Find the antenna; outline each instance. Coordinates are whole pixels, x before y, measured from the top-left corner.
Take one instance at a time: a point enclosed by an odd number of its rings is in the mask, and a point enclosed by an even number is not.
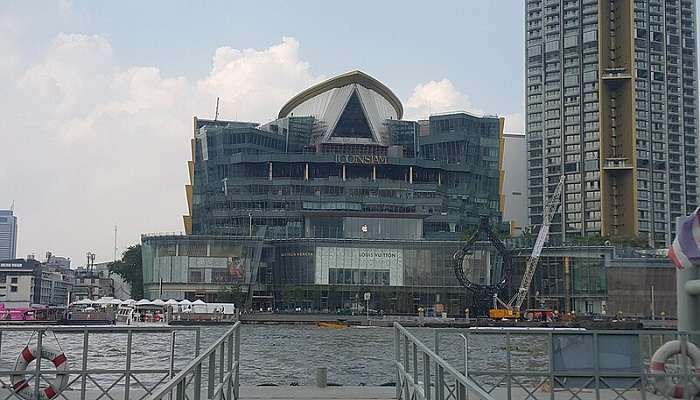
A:
[[[114,261],[117,261],[117,254],[118,250],[117,245],[117,234],[118,228],[116,224],[114,227]]]
[[[218,120],[219,110],[219,97],[217,97],[216,103],[215,116],[214,121],[216,121]]]

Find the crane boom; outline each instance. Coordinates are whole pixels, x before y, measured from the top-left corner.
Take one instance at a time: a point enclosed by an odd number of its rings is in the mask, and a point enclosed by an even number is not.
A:
[[[531,255],[527,262],[525,271],[518,291],[514,298],[509,302],[510,310],[519,310],[527,296],[538,262],[541,253],[545,243],[547,240],[552,219],[558,210],[561,200],[562,193],[566,175],[562,175],[559,181],[554,193],[548,201],[543,211],[543,222],[541,227]]]

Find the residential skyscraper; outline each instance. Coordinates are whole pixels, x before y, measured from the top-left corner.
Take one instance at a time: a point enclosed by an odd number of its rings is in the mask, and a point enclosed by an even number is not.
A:
[[[12,210],[0,210],[0,260],[5,260],[14,259],[16,256],[17,234],[17,219]]]
[[[551,228],[551,240],[567,242],[578,236],[599,234],[613,238],[646,238],[650,244],[661,247],[669,245],[674,235],[676,217],[691,211],[698,205],[697,188],[697,77],[695,0],[526,0],[526,82],[529,217],[531,225],[541,224],[543,206],[555,187],[561,174],[567,174],[561,211]]]

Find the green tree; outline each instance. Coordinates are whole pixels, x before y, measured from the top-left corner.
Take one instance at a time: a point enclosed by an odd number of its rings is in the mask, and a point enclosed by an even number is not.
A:
[[[144,297],[143,282],[143,274],[141,244],[129,246],[123,253],[121,259],[108,264],[108,270],[112,273],[119,275],[126,282],[130,285],[131,289],[130,296],[135,299],[140,299]]]
[[[217,300],[223,302],[231,303],[235,304],[239,308],[243,305],[244,295],[243,291],[241,289],[240,285],[236,284],[229,287],[217,293]]]

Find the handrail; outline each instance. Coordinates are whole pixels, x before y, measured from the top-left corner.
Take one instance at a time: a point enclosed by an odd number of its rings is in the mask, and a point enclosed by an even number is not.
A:
[[[199,356],[200,342],[200,327],[150,326],[96,326],[92,325],[70,326],[36,325],[0,325],[0,347],[5,348],[8,342],[12,346],[25,346],[22,335],[31,336],[27,344],[36,343],[37,353],[41,352],[50,337],[44,337],[48,332],[64,336],[53,337],[61,351],[60,338],[67,336],[82,338],[82,346],[68,346],[64,352],[68,362],[64,375],[71,376],[65,386],[58,387],[56,396],[65,399],[73,397],[65,393],[78,390],[82,396],[89,391],[94,391],[97,397],[115,397],[108,392],[118,385],[124,385],[123,398],[128,400],[131,393],[149,392],[156,386],[177,372],[174,363],[189,357],[178,357],[176,351],[177,339],[187,340],[195,356]],[[34,367],[26,370],[10,366],[0,369],[0,380],[10,377],[21,375],[26,376],[26,381],[33,386],[31,395],[31,399],[40,399],[40,389],[54,377],[56,372],[46,367],[38,358]],[[161,351],[166,351],[170,360],[169,365],[151,367],[142,363],[132,363],[133,349],[154,350],[154,345],[137,339],[150,338],[154,335],[170,335],[169,340],[160,342],[156,347]],[[91,355],[97,350],[94,346],[104,340],[100,336],[113,340],[126,339],[126,345],[119,354],[122,360],[95,368],[89,366]],[[23,399],[27,395],[16,392],[10,388],[9,395],[5,399]],[[120,376],[115,383],[112,379],[115,375]],[[188,334],[183,338],[182,333]]]
[[[216,367],[216,358],[217,350],[219,351],[220,367],[219,385],[216,386],[216,391],[224,390],[224,384],[228,385],[227,390],[233,390],[234,399],[238,398],[238,386],[240,343],[240,321],[238,321],[225,333],[198,356],[179,371],[171,380],[154,390],[147,400],[158,400],[163,398],[171,392],[176,391],[176,399],[185,399],[185,389],[188,375],[194,374],[194,399],[200,399],[202,365],[208,357],[209,367],[209,387],[208,398],[212,399],[214,378]],[[224,346],[228,346],[228,371],[224,371]]]
[[[425,371],[429,366],[430,361],[435,362],[436,368],[441,372],[436,371],[436,379],[443,379],[442,375],[446,372],[453,376],[456,382],[468,390],[475,392],[481,399],[492,400],[496,400],[494,398],[461,372],[456,369],[417,338],[398,322],[394,322],[394,327],[396,332],[395,343],[395,362],[400,375],[405,374],[404,378],[409,384],[414,386],[413,390],[419,389],[418,384],[404,368],[400,361],[401,336],[405,337],[404,345],[407,350],[409,342],[414,346],[413,353],[416,358],[419,349],[424,355],[424,377],[423,387],[420,394],[426,399],[430,399],[431,384],[430,381],[430,373]],[[401,382],[397,382],[397,398],[401,398]],[[434,389],[442,391],[443,382],[436,382]],[[416,369],[418,364],[417,359],[413,359],[413,368]],[[417,371],[413,370],[414,375],[417,376]],[[406,351],[405,358],[408,355]],[[403,361],[407,363],[408,359]],[[425,365],[426,361],[429,365]]]

